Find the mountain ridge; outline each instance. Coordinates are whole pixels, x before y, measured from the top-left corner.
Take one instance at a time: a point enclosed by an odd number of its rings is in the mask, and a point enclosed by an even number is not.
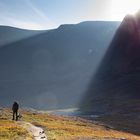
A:
[[[1,104],[8,104],[14,100],[18,100],[22,104],[26,106],[43,109],[54,109],[72,107],[76,106],[81,100],[84,91],[89,81],[91,76],[97,65],[104,52],[108,46],[109,43],[119,24],[118,22],[109,22],[105,25],[101,22],[93,22],[94,25],[87,28],[87,26],[75,25],[67,27],[60,30],[60,28],[53,30],[48,31],[40,34],[11,43],[0,48],[0,67],[1,65],[0,75],[1,79],[0,84],[1,100]]]

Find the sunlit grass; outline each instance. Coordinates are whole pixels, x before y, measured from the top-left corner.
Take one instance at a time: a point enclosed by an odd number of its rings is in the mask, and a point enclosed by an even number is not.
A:
[[[18,125],[17,123],[11,120],[11,116],[12,116],[9,110],[10,109],[6,109],[2,110],[1,108],[0,113],[0,140],[22,140],[20,139],[25,140],[31,140],[31,137],[27,131],[27,130]]]
[[[75,139],[76,140],[82,138],[80,139],[85,139],[90,138],[88,139],[97,138],[101,139],[104,138],[125,138],[128,140],[140,140],[140,137],[127,133],[117,131],[105,128],[105,127],[98,125],[96,125],[83,119],[78,118],[74,117],[64,117],[46,114],[32,113],[27,112],[29,113],[25,113],[24,120],[32,123],[37,126],[43,127],[49,139],[50,140],[71,140]]]
[[[29,122],[35,125],[43,128],[48,138],[48,140],[77,140],[94,139],[94,138],[98,139],[103,140],[103,138],[124,138],[128,140],[140,140],[140,137],[134,135],[129,133],[121,132],[114,130],[105,127],[100,124],[96,124],[86,120],[75,117],[64,117],[60,116],[50,115],[46,113],[41,113],[35,112],[25,111],[21,111],[22,116],[23,116],[21,120],[24,121]],[[2,113],[4,114],[0,116],[0,140],[31,140],[31,137],[27,131],[22,126],[17,123],[13,121],[11,121],[11,115],[9,111],[10,110],[6,110]]]
[[[18,140],[22,138],[23,139],[27,139],[29,140],[30,137],[27,131],[21,127],[19,126],[15,123],[11,121],[7,120],[0,120],[0,140]]]

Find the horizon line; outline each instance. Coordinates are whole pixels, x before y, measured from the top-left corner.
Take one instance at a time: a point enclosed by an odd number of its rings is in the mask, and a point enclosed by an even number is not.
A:
[[[41,31],[52,30],[57,29],[61,26],[66,25],[76,25],[86,22],[121,22],[121,20],[86,20],[88,21],[83,21],[76,23],[63,23],[53,28],[47,28],[41,29],[33,28],[35,29],[30,28],[26,28],[17,26],[9,25],[0,24],[0,27],[6,27],[13,28],[21,30],[35,31]]]

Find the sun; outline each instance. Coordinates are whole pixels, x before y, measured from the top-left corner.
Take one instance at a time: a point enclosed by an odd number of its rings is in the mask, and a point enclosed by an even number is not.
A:
[[[121,20],[123,19],[125,15],[129,14],[133,14],[137,12],[140,8],[140,0],[111,0],[110,9],[110,16],[111,20]]]

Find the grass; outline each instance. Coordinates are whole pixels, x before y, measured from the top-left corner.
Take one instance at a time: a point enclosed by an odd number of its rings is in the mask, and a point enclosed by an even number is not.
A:
[[[40,114],[42,113],[36,113],[26,112],[24,116],[24,120],[32,123],[37,126],[44,128],[49,139],[50,140],[70,140],[85,139],[89,138],[90,139],[96,138],[100,139],[107,138],[125,138],[128,140],[140,140],[140,137],[127,133],[117,131],[110,129],[107,128],[99,124],[96,124],[86,120],[75,117],[64,117],[60,116],[50,115],[46,113]]]
[[[90,121],[87,121],[83,119],[75,117],[65,117],[52,115],[45,113],[32,112],[23,110],[22,109],[21,113],[23,117],[22,120],[28,122],[29,122],[37,126],[42,127],[47,135],[49,140],[84,140],[93,139],[95,138],[99,140],[103,140],[105,138],[124,138],[128,140],[140,140],[140,137],[132,134],[118,131],[107,128],[101,124],[94,123]],[[0,119],[0,140],[20,140],[20,137],[22,137],[22,140],[26,139],[27,140],[31,140],[31,136],[27,133],[28,132],[16,123],[10,120],[12,116],[8,115],[2,115]],[[10,114],[8,109],[3,112],[7,112],[4,114]]]
[[[27,130],[19,126],[18,124],[11,120],[11,114],[8,109],[1,109],[0,114],[0,140],[24,140],[22,139],[27,140],[31,140],[31,137],[27,131]]]
[[[109,125],[113,126],[116,130],[126,131],[124,132],[132,133],[136,135],[140,135],[140,118],[134,118],[130,116],[121,114],[119,114],[115,113],[117,114],[105,115],[98,118],[97,119],[98,121],[103,122],[108,125]]]

